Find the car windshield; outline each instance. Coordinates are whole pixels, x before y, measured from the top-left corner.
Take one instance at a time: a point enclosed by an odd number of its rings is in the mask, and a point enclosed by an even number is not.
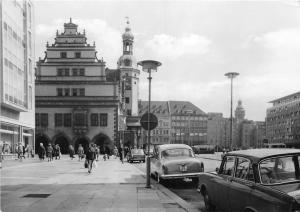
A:
[[[141,149],[134,149],[130,151],[132,152],[130,153],[135,154],[144,154],[143,150]]]
[[[161,157],[164,158],[181,157],[194,157],[192,150],[184,148],[179,148],[175,149],[171,149],[165,150],[161,152]]]
[[[260,162],[259,167],[261,182],[264,184],[273,184],[291,182],[300,180],[300,172],[299,168],[300,160],[300,155],[295,155],[297,156],[285,156],[268,158]]]

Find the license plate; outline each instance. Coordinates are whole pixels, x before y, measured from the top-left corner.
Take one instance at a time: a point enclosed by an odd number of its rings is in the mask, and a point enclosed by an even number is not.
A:
[[[179,170],[182,172],[186,172],[187,170],[187,166],[185,165],[181,165],[180,167],[179,165]]]

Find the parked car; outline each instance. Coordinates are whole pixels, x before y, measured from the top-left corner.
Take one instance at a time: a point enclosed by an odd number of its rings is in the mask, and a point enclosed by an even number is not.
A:
[[[198,182],[198,177],[200,173],[204,171],[204,165],[198,160],[200,159],[195,158],[194,153],[191,147],[187,145],[183,144],[166,144],[162,145],[156,145],[153,151],[153,155],[151,158],[151,175],[155,177],[158,182],[169,179],[176,179],[191,178],[193,181]]]
[[[264,149],[254,149],[235,151],[230,152],[225,155],[219,168],[216,169],[217,172],[205,173],[199,176],[199,186],[198,191],[203,195],[206,208],[210,210],[217,208],[223,211],[236,212],[234,211],[253,212],[300,212],[300,150],[294,149]]]
[[[143,149],[132,149],[128,152],[127,157],[127,161],[131,163],[135,161],[142,162],[146,163],[145,162],[145,154]]]

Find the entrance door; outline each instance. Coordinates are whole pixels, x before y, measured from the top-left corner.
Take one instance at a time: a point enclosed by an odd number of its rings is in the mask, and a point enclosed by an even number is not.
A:
[[[69,143],[67,139],[63,136],[60,136],[56,138],[55,143],[56,144],[58,144],[60,148],[61,154],[68,154],[69,150],[68,152]]]
[[[84,152],[87,152],[89,144],[89,142],[86,138],[82,137],[83,138],[78,138],[75,143],[75,152],[77,155],[77,151],[78,149],[80,143],[84,149]]]
[[[98,146],[100,146],[100,153],[103,154],[111,154],[113,150],[114,146],[112,142],[107,135],[101,133],[99,134],[98,135],[94,137],[93,142],[94,143]]]

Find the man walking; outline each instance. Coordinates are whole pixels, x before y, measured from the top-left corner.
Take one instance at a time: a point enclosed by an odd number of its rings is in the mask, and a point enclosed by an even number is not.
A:
[[[89,147],[86,153],[86,159],[88,163],[88,173],[91,173],[92,169],[92,166],[94,161],[96,157],[96,152],[95,148],[93,144],[89,144]]]
[[[53,159],[53,148],[50,142],[47,147],[47,154],[48,162],[51,162]]]

